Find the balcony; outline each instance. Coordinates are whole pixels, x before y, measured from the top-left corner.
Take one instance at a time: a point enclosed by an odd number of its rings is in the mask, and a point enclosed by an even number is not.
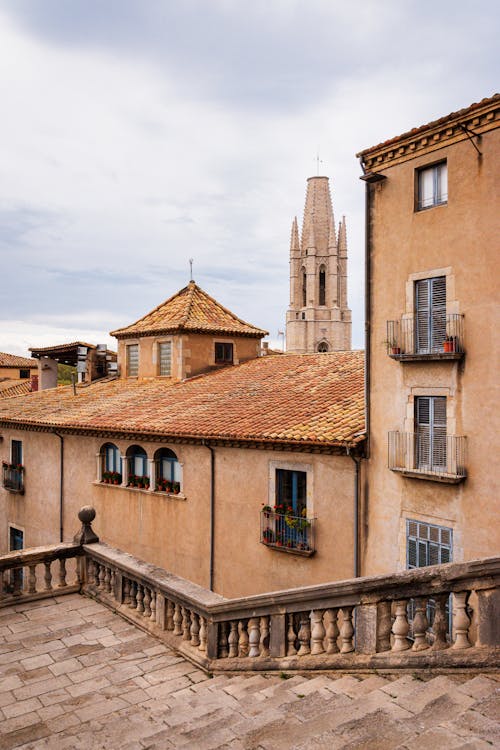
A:
[[[302,516],[296,516],[274,510],[269,506],[264,506],[261,512],[261,525],[260,542],[266,546],[281,551],[303,556],[311,556],[315,553],[314,544],[314,525],[315,519]]]
[[[2,464],[2,484],[4,488],[10,492],[24,494],[24,467],[19,464],[11,464],[4,462]]]
[[[464,480],[467,475],[465,464],[466,438],[462,436],[432,436],[415,433],[407,433],[396,431],[391,431],[388,437],[388,466],[392,471],[400,473],[404,476],[435,481],[452,484],[456,484]]]
[[[435,330],[426,329],[418,332],[414,316],[401,318],[401,320],[387,321],[387,352],[390,357],[399,361],[458,360],[465,355],[464,340],[464,316],[460,314],[447,314],[445,318],[435,323]]]

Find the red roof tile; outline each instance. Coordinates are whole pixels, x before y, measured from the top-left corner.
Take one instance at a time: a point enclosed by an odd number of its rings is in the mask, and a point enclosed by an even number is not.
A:
[[[37,368],[38,364],[37,360],[16,355],[0,352],[0,367],[32,368]]]

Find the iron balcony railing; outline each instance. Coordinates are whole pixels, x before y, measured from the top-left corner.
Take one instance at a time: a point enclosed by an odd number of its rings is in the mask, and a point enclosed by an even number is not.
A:
[[[462,436],[454,436],[426,433],[408,433],[393,431],[388,434],[388,466],[391,470],[415,476],[434,477],[444,481],[457,482],[463,480],[467,475],[465,466],[466,460],[466,438]]]
[[[4,488],[12,492],[24,493],[24,467],[20,465],[8,464],[4,462],[2,465],[2,484]]]
[[[264,507],[261,512],[261,526],[260,541],[267,546],[280,550],[309,556],[315,552],[314,541],[314,533],[315,519],[268,510]]]
[[[460,314],[447,314],[442,320],[436,319],[433,326],[433,321],[418,324],[414,316],[403,317],[399,320],[393,320],[387,321],[387,352],[389,356],[398,359],[421,357],[454,358],[460,358],[465,353],[464,342],[464,316]]]

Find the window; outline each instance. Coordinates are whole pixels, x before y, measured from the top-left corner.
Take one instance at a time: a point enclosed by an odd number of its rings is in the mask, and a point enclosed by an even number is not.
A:
[[[319,305],[326,305],[326,274],[324,266],[321,266],[319,272]]]
[[[131,486],[148,489],[150,483],[148,461],[147,453],[141,446],[133,445],[128,448],[126,452],[128,473],[127,476],[127,486]]]
[[[9,551],[19,551],[24,549],[24,532],[20,529],[10,526],[9,529]],[[10,593],[20,593],[23,587],[24,573],[23,569],[21,568],[10,572],[8,587]]]
[[[122,461],[119,449],[112,443],[105,443],[100,450],[102,473],[102,480],[104,483],[117,484],[122,484]]]
[[[139,346],[140,345],[136,344],[126,346],[127,370],[127,377],[137,377],[139,369]]]
[[[282,505],[293,508],[293,515],[297,516],[301,516],[302,512],[306,510],[307,506],[307,476],[306,472],[283,469],[276,469],[276,506]]]
[[[159,344],[158,348],[159,358],[159,376],[171,376],[171,342],[164,342]]]
[[[19,374],[19,378],[22,379],[26,379],[30,378],[30,370],[28,369],[20,369]]]
[[[424,279],[416,281],[415,288],[416,353],[443,352],[443,343],[446,338],[446,276]]]
[[[324,353],[328,352],[329,349],[328,344],[327,342],[320,342],[318,345],[317,349],[318,353]]]
[[[275,506],[263,505],[261,512],[261,543],[268,547],[282,551],[308,556],[314,555],[314,519],[307,517],[307,472],[299,470],[275,468],[274,480]]]
[[[232,364],[233,360],[233,343],[226,343],[217,342],[215,345],[215,364]]]
[[[21,440],[11,440],[11,458],[10,463],[2,461],[2,486],[9,491],[16,493],[24,494],[24,477],[23,454],[23,445]]]
[[[424,396],[416,398],[415,403],[416,442],[416,464],[418,469],[432,471],[439,471],[447,466],[446,414],[446,397],[436,397]]]
[[[23,465],[23,448],[22,441],[18,440],[11,440],[11,463],[15,465]]]
[[[448,198],[447,169],[447,162],[442,162],[437,164],[418,170],[417,175],[417,186],[418,191],[417,206],[418,210],[422,210],[433,206],[445,204]]]
[[[307,275],[305,269],[302,269],[302,306],[305,307],[307,303]]]
[[[432,565],[448,563],[452,561],[452,529],[435,525],[407,519],[407,535],[407,568],[410,569]]]
[[[172,492],[177,495],[181,488],[181,466],[175,453],[171,450],[166,448],[162,448],[157,451],[154,456],[156,469],[156,483],[155,488],[157,491]]]

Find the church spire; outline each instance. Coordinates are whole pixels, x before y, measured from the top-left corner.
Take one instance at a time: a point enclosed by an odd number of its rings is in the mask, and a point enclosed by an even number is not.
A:
[[[300,253],[299,235],[297,217],[295,216],[292,222],[291,232],[290,253],[292,254],[296,254]]]
[[[330,228],[333,218],[333,214],[328,181],[327,177],[318,176],[316,177],[310,177],[307,182],[307,189],[302,230],[302,239],[301,248],[303,255],[306,249],[310,247],[311,232],[314,238],[314,245],[317,255],[324,255],[327,253]]]

